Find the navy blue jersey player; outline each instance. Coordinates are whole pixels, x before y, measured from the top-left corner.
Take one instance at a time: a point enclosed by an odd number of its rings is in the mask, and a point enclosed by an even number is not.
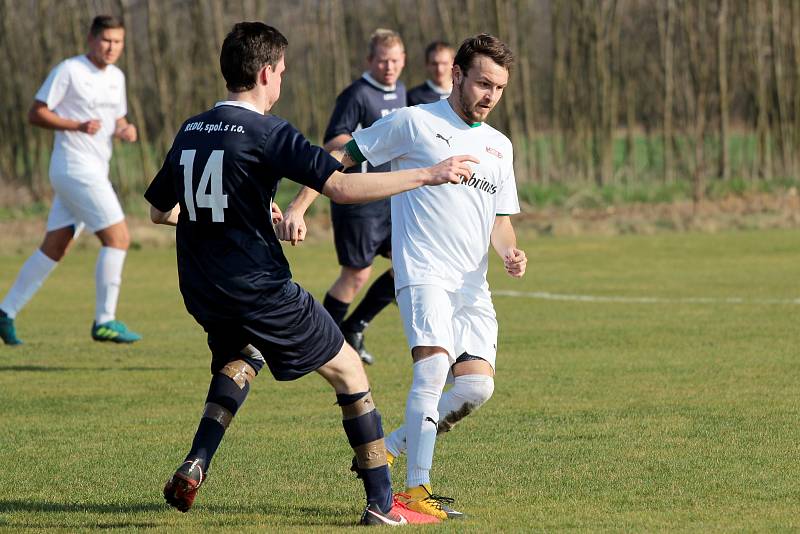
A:
[[[336,253],[342,271],[325,296],[324,306],[340,326],[345,338],[358,352],[364,363],[373,363],[373,357],[364,349],[363,332],[367,325],[385,306],[394,301],[394,283],[391,268],[373,282],[358,307],[345,319],[349,306],[370,277],[373,260],[378,255],[391,257],[391,220],[389,199],[351,206],[331,201],[331,215]],[[369,40],[366,62],[369,69],[340,93],[324,136],[326,150],[340,150],[351,138],[351,133],[370,126],[379,119],[406,104],[405,86],[398,79],[404,66],[405,54],[403,42],[399,34],[391,30],[377,29]],[[316,196],[312,191],[305,189],[292,204],[304,206],[298,211],[304,211]],[[346,172],[384,172],[390,169],[390,164],[374,167],[365,162]],[[287,220],[286,224],[300,226],[301,238],[306,229],[302,220],[292,221]]]
[[[434,41],[427,46],[425,52],[425,68],[429,76],[423,83],[409,90],[407,96],[407,106],[412,106],[425,103],[432,103],[448,97],[452,89],[452,71],[454,56],[454,50],[449,44],[443,41]]]
[[[280,32],[259,22],[237,23],[224,41],[219,63],[229,91],[227,99],[210,110],[187,120],[181,127],[163,165],[146,192],[154,223],[177,225],[176,236],[179,281],[186,308],[208,334],[212,376],[203,413],[189,453],[163,489],[167,502],[185,513],[192,505],[226,430],[245,399],[253,380],[265,364],[277,380],[292,380],[315,370],[333,386],[342,410],[344,428],[363,475],[368,504],[361,521],[367,524],[401,524],[415,519],[393,503],[380,416],[373,403],[367,378],[356,352],[344,342],[342,334],[328,314],[305,290],[291,280],[291,273],[272,226],[282,215],[272,200],[279,180],[285,176],[343,203],[376,200],[414,187],[459,181],[459,175],[468,175],[467,157],[451,158],[421,173],[342,174],[340,160],[349,165],[353,162],[341,152],[334,156],[311,144],[285,120],[265,114],[279,98],[286,40]]]

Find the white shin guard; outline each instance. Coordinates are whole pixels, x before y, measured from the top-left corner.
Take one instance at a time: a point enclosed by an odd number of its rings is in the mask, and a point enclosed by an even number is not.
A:
[[[407,430],[408,458],[407,486],[412,487],[430,483],[430,471],[434,452],[439,414],[437,407],[449,369],[449,360],[447,354],[440,353],[416,362],[413,367],[413,381],[408,396],[405,414],[405,425]]]
[[[459,421],[476,410],[492,396],[494,388],[494,381],[492,377],[480,374],[455,376],[454,385],[442,395],[438,405],[439,420],[438,427],[438,433],[447,432]],[[405,426],[401,426],[391,433],[386,439],[387,450],[396,457],[403,453],[407,448],[406,430]]]
[[[37,249],[25,262],[19,272],[17,279],[0,305],[1,309],[11,318],[15,318],[17,314],[27,303],[41,286],[44,281],[56,267],[58,263],[44,254],[41,249]]]
[[[95,274],[96,288],[96,304],[95,323],[101,324],[114,319],[120,290],[123,267],[126,255],[126,250],[109,247],[102,247],[98,255]]]

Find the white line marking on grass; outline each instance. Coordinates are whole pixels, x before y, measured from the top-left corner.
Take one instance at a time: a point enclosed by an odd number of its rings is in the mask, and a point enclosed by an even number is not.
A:
[[[723,298],[705,297],[687,297],[681,298],[647,297],[602,296],[559,294],[544,292],[524,292],[509,290],[498,290],[492,291],[493,295],[501,296],[530,298],[544,300],[581,302],[654,304],[667,303],[714,304],[779,304],[800,305],[800,298],[790,299],[764,298],[751,299],[736,297]]]

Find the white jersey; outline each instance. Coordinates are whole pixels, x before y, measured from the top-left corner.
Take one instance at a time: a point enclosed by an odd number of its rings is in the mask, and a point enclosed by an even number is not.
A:
[[[473,155],[481,164],[471,164],[473,175],[461,183],[422,187],[392,197],[392,256],[396,291],[410,285],[434,284],[452,292],[465,287],[488,289],[486,278],[490,237],[496,215],[511,215],[519,212],[513,164],[512,144],[507,137],[485,123],[470,126],[455,113],[447,99],[435,103],[400,109],[374,123],[371,127],[353,133],[353,137],[362,153],[373,166],[391,161],[393,170],[428,167],[454,155]]]
[[[75,131],[56,131],[50,169],[50,175],[66,174],[88,168],[106,170],[112,154],[112,138],[115,131],[117,119],[124,117],[127,113],[125,78],[121,70],[111,64],[100,70],[84,54],[64,60],[53,69],[35,96],[36,100],[45,103],[47,107],[61,117],[82,122],[92,119],[100,119],[101,129],[93,135]]]

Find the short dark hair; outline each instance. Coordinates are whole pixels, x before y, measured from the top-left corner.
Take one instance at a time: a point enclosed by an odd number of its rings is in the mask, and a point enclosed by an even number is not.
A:
[[[228,89],[232,92],[242,92],[247,91],[255,87],[257,74],[264,65],[269,65],[275,68],[283,56],[288,43],[287,39],[276,29],[260,22],[242,22],[235,24],[223,43],[220,56],[220,67]]]
[[[89,32],[92,37],[96,37],[106,29],[124,29],[124,22],[119,18],[112,15],[98,15],[93,20]]]
[[[490,58],[498,65],[509,71],[514,62],[514,57],[512,52],[508,46],[501,40],[491,35],[482,33],[475,36],[468,38],[462,42],[454,59],[454,65],[458,65],[465,76],[473,63],[475,56],[482,55]]]
[[[449,50],[453,53],[453,48],[448,42],[439,40],[431,43],[426,47],[425,52],[425,58],[426,64],[430,59],[431,55],[442,50]]]

